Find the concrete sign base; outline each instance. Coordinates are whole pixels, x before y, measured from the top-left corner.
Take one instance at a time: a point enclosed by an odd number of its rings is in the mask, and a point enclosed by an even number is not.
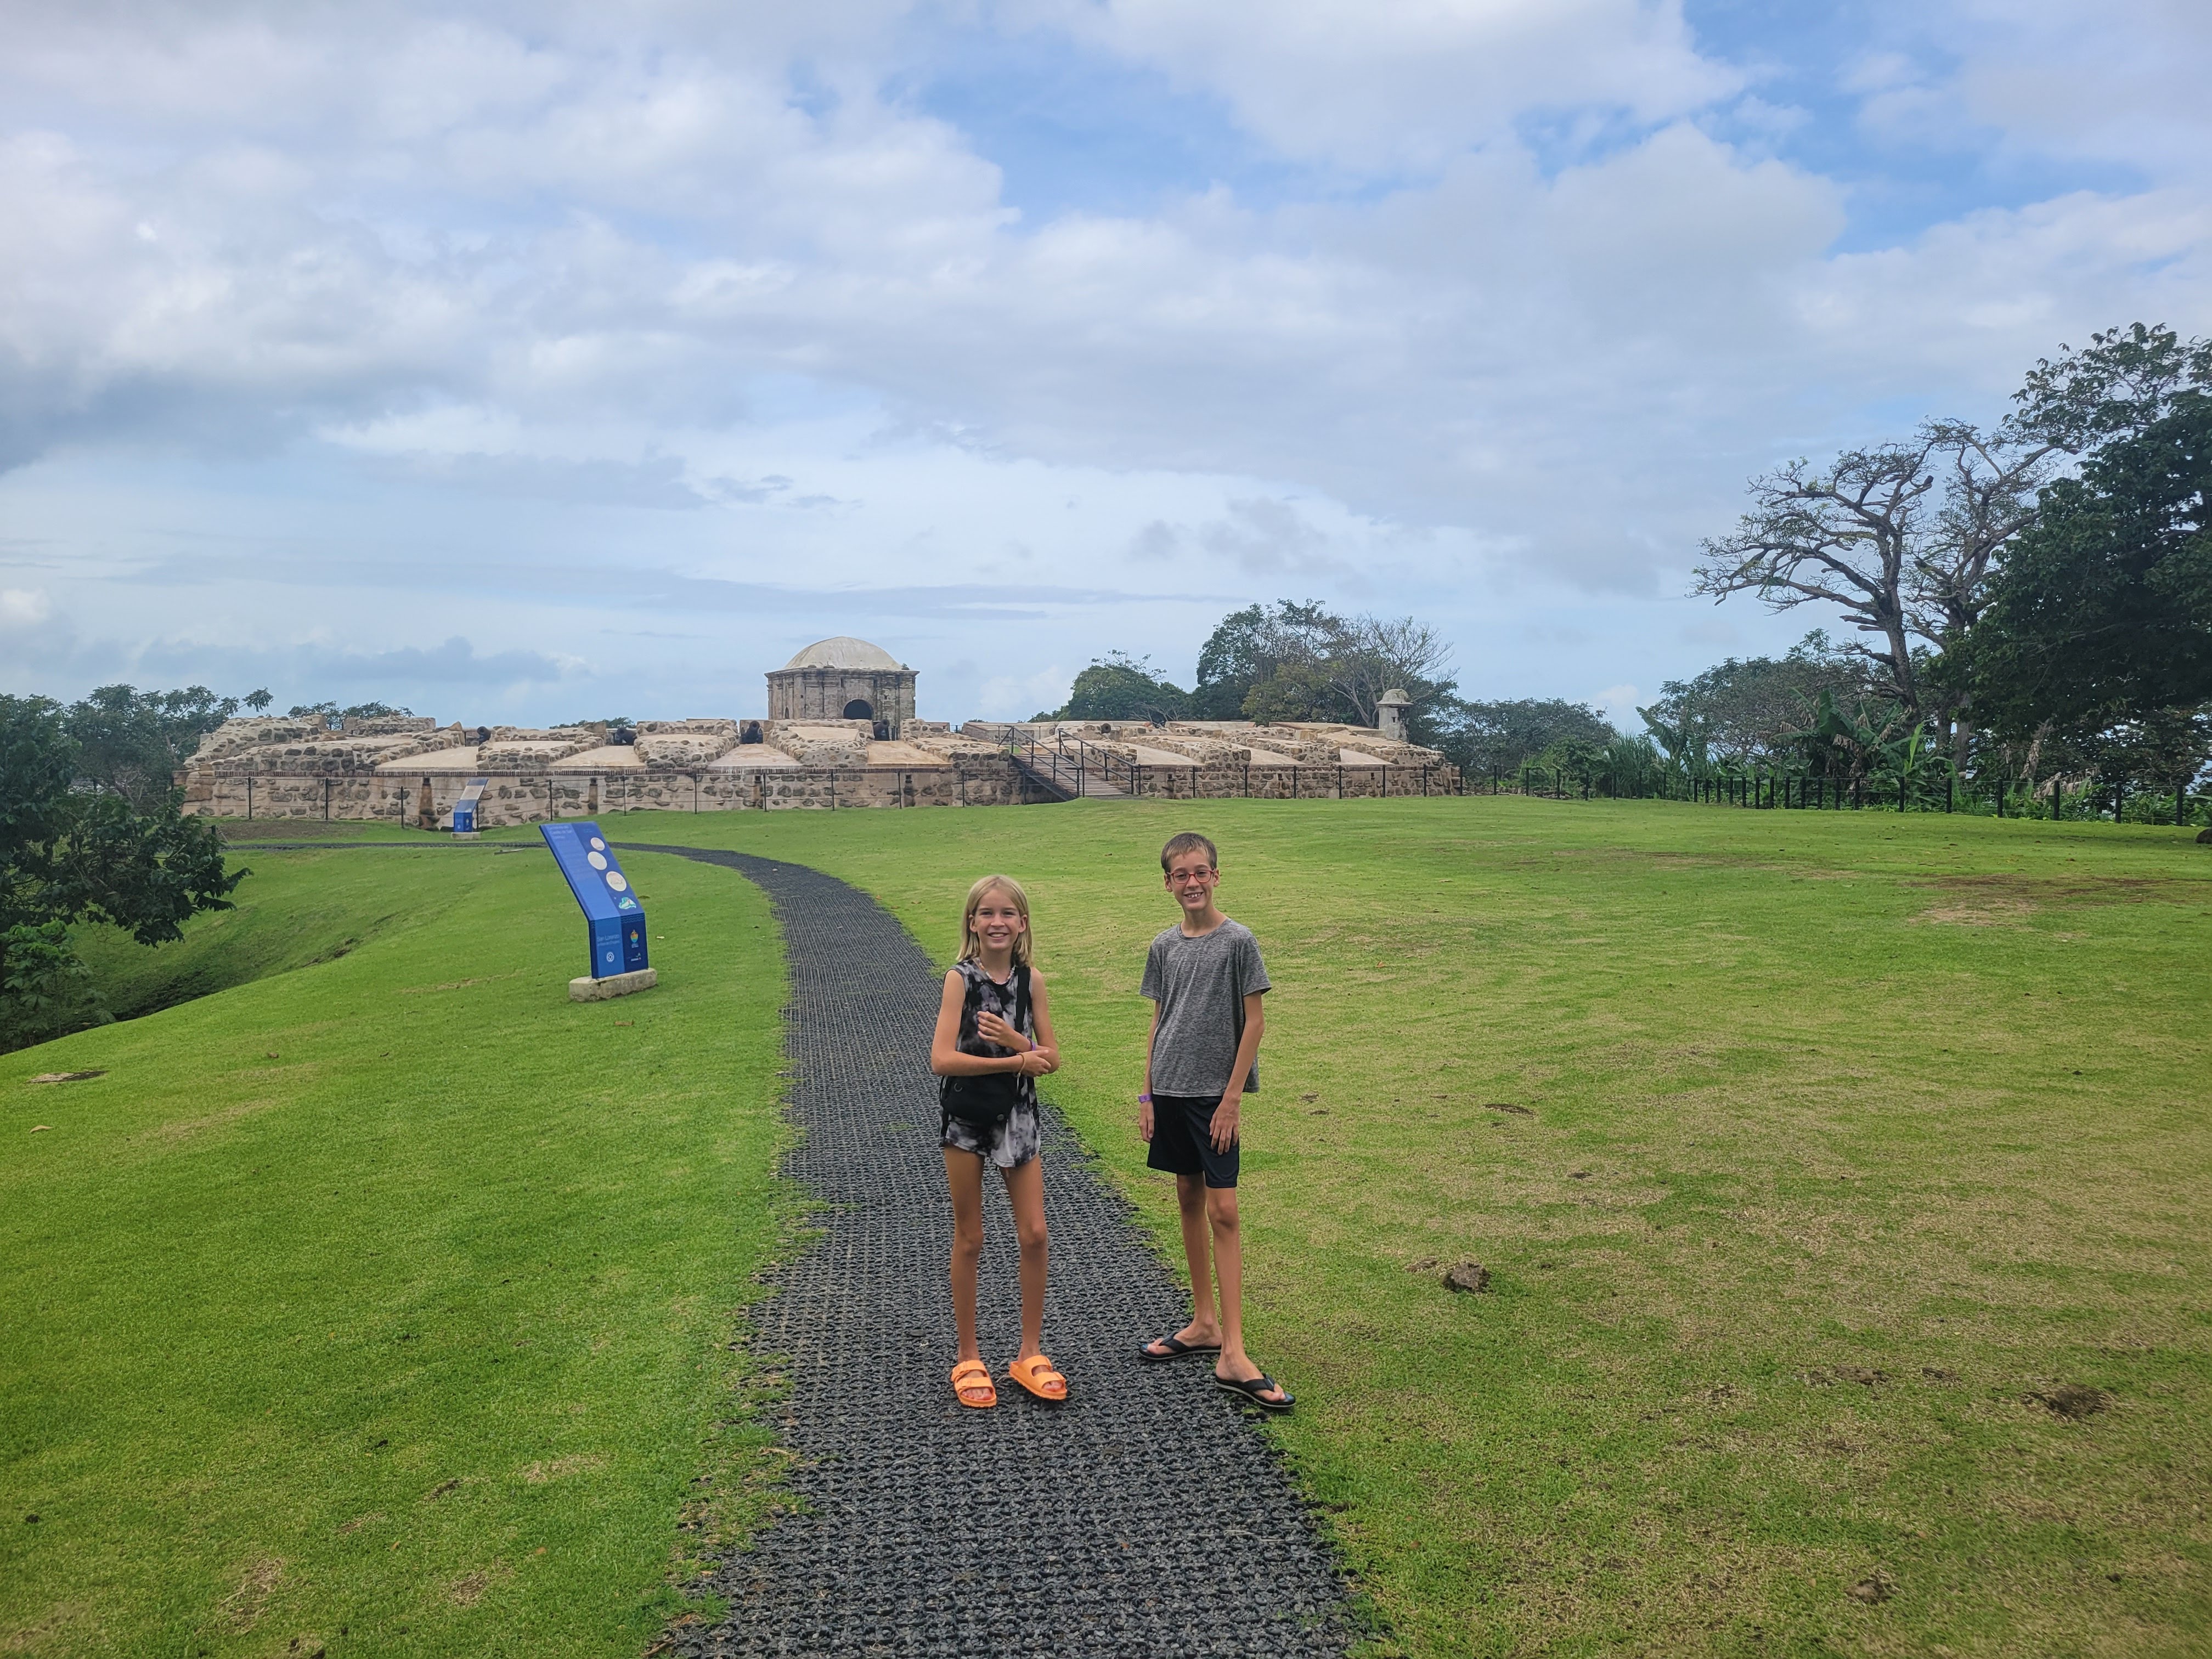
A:
[[[569,983],[569,995],[572,1001],[584,1002],[607,1000],[647,989],[657,984],[657,970],[648,968],[596,979],[586,976],[573,979]]]

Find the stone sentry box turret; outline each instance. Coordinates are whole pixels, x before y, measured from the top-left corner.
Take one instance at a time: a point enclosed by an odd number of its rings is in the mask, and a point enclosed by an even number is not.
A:
[[[769,720],[783,722],[864,720],[871,723],[878,739],[896,736],[905,721],[915,718],[915,672],[873,644],[848,635],[817,641],[794,654],[782,669],[768,673]]]
[[[597,823],[587,822],[544,823],[539,830],[586,919],[590,972],[569,983],[571,1000],[582,1001],[603,1000],[647,988],[657,982],[657,975],[648,964],[645,912]]]

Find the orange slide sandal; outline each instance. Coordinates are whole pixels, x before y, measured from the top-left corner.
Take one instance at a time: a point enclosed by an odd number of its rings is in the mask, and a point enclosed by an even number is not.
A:
[[[994,1406],[996,1402],[995,1388],[988,1369],[980,1360],[963,1360],[953,1368],[951,1377],[958,1401],[964,1407],[981,1409]]]
[[[1064,1402],[1067,1397],[1067,1382],[1066,1377],[1055,1369],[1047,1355],[1039,1354],[1012,1362],[1008,1374],[1011,1379],[1037,1398],[1053,1403]]]

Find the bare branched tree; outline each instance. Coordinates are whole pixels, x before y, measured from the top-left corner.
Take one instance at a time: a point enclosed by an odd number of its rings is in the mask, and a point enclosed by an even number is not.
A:
[[[1944,650],[1978,618],[1991,568],[2005,546],[2034,520],[2036,490],[2054,468],[2057,443],[2011,427],[1990,434],[1963,422],[1928,422],[1909,441],[1845,453],[1823,471],[1801,459],[1752,481],[1753,507],[1729,537],[1707,539],[1692,591],[1717,598],[1753,591],[1778,611],[1815,601],[1835,605],[1869,642],[1847,642],[1843,649],[1869,662],[1875,690],[1942,726],[1953,744],[1963,741],[1961,692],[1925,682],[1924,657]]]
[[[1390,620],[1364,614],[1341,624],[1336,648],[1328,665],[1330,687],[1352,713],[1357,725],[1378,726],[1380,698],[1390,688],[1404,689],[1415,706],[1449,690],[1450,647],[1435,629],[1408,616]]]

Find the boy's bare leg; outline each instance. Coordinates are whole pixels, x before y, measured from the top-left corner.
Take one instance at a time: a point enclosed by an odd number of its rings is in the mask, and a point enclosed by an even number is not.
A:
[[[1192,1289],[1193,1319],[1175,1335],[1185,1344],[1210,1346],[1222,1340],[1214,1298],[1207,1209],[1207,1191],[1200,1176],[1177,1175],[1176,1191],[1182,1231]]]
[[[1207,1188],[1203,1194],[1206,1218],[1210,1223],[1216,1275],[1218,1279],[1222,1325],[1221,1350],[1215,1369],[1217,1376],[1236,1381],[1249,1381],[1266,1374],[1245,1352],[1242,1327],[1242,1268],[1241,1233],[1236,1188]],[[1282,1392],[1279,1388],[1271,1397],[1280,1398]]]
[[[945,1148],[944,1156],[953,1211],[953,1235],[950,1267],[952,1303],[960,1360],[981,1360],[976,1327],[978,1263],[983,1243],[981,1185],[982,1158],[968,1152]]]
[[[1048,1241],[1041,1158],[1035,1158],[1005,1172],[1005,1180],[1019,1245],[1022,1337],[1018,1358],[1027,1358],[1040,1353],[1048,1271]],[[969,1319],[971,1331],[974,1321],[974,1272],[970,1267]]]

